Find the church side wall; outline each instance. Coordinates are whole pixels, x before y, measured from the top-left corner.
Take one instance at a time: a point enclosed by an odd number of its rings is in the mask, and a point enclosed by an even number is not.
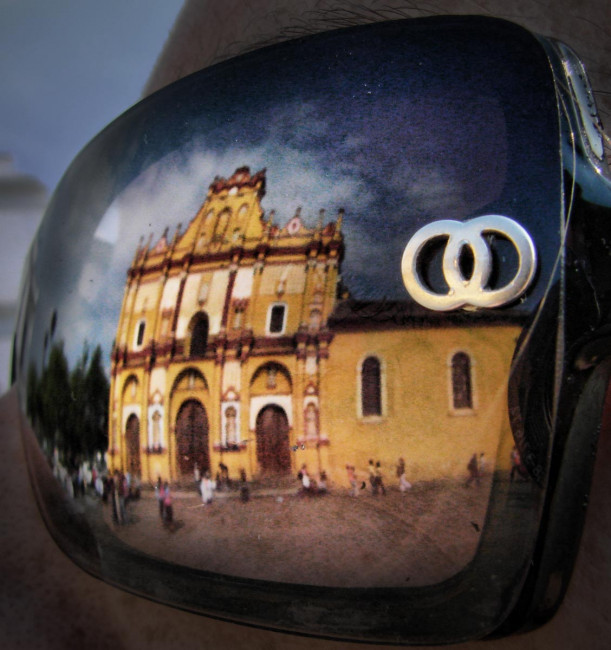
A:
[[[330,438],[329,456],[334,481],[347,486],[345,464],[354,464],[366,479],[368,460],[380,461],[386,481],[393,480],[396,463],[401,456],[405,459],[409,481],[466,476],[466,466],[472,454],[484,452],[489,466],[508,468],[512,439],[507,414],[507,382],[510,365],[519,328],[495,327],[397,330],[381,332],[337,333],[331,345],[328,366],[321,380],[321,430]],[[364,417],[360,411],[359,373],[366,357],[376,357],[381,363],[382,414]],[[471,361],[471,385],[473,408],[453,409],[451,356],[460,351],[467,353]]]

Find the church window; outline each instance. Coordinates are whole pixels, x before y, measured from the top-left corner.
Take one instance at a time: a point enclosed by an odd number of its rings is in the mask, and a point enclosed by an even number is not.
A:
[[[360,376],[361,382],[361,411],[363,417],[378,416],[382,416],[382,388],[381,365],[379,359],[374,356],[369,356],[362,363]]]
[[[142,347],[144,339],[145,327],[146,324],[144,320],[140,320],[138,324],[136,329],[136,333],[135,346],[138,348]]]
[[[195,358],[204,356],[206,351],[209,331],[209,324],[207,315],[204,313],[200,313],[196,318],[192,331],[190,349],[190,357]]]
[[[236,307],[234,312],[233,327],[234,329],[238,329],[241,327],[242,321],[243,312],[243,308],[239,307]]]
[[[451,374],[453,405],[454,409],[473,409],[472,389],[471,360],[468,354],[464,352],[458,352],[452,356],[451,367]]]
[[[271,306],[268,315],[268,333],[278,335],[283,333],[285,329],[286,313],[287,309],[285,303],[276,303]]]

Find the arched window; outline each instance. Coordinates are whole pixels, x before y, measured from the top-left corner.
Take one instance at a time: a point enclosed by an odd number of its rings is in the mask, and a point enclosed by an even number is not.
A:
[[[471,371],[471,361],[469,355],[464,352],[458,352],[453,355],[451,364],[453,405],[454,409],[469,409],[473,408]]]
[[[190,357],[193,358],[201,357],[205,355],[207,344],[209,328],[209,323],[207,315],[204,313],[200,313],[197,317],[192,330],[190,349]]]
[[[231,214],[230,208],[226,208],[218,215],[213,237],[214,241],[221,241],[224,239],[226,230],[228,225]]]
[[[379,359],[373,356],[369,356],[363,362],[361,368],[361,404],[363,417],[372,416],[378,416],[382,415],[382,396],[381,373],[381,365]]]

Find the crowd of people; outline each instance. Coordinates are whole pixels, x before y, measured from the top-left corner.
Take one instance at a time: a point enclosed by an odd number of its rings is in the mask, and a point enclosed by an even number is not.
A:
[[[376,497],[379,495],[386,496],[387,492],[383,474],[381,462],[369,458],[367,469],[368,480],[371,494]],[[360,480],[355,466],[351,464],[346,464],[346,469],[348,481],[350,486],[349,491],[350,496],[357,497],[361,491],[366,490],[368,483],[364,480]],[[413,487],[407,478],[406,471],[406,466],[404,458],[400,457],[397,462],[395,472],[398,482],[398,486],[401,493],[404,493]]]
[[[115,524],[122,525],[128,522],[127,507],[130,501],[140,498],[141,488],[139,478],[128,473],[116,470],[111,474],[105,472],[93,463],[84,462],[67,470],[56,457],[52,461],[53,473],[71,498],[83,496],[88,492],[95,494],[106,504],[110,504],[112,511],[112,519]],[[221,462],[214,478],[208,470],[201,472],[196,463],[194,470],[195,483],[202,500],[202,505],[207,506],[213,503],[216,494],[220,492],[237,492],[242,502],[249,502],[251,495],[251,487],[244,469],[240,470],[238,480],[230,478],[228,467]],[[375,497],[388,495],[380,460],[369,459],[367,467],[359,472],[353,464],[345,464],[349,487],[348,494],[354,498],[365,492]],[[299,486],[297,494],[304,496],[322,496],[329,492],[329,481],[326,471],[322,469],[314,475],[304,462],[297,475]],[[174,527],[173,495],[169,482],[158,477],[154,489],[162,524],[170,530]],[[472,453],[467,465],[467,476],[464,487],[479,486],[485,473],[485,453]],[[528,474],[514,445],[510,455],[510,481],[520,478],[526,481]],[[400,457],[395,466],[396,485],[402,494],[413,488],[407,477],[405,458]]]
[[[326,494],[328,489],[328,482],[327,475],[325,470],[321,470],[318,475],[318,480],[311,476],[306,464],[303,464],[297,475],[298,480],[301,482],[301,488],[299,493],[303,495],[312,496],[316,495],[320,496]]]
[[[98,464],[87,461],[72,463],[68,466],[64,465],[55,453],[50,462],[53,474],[68,496],[72,498],[80,498],[88,494],[97,496],[106,504],[110,504],[112,508],[112,518],[115,523],[121,525],[127,523],[127,514],[126,507],[129,502],[140,498],[141,492],[141,486],[139,477],[127,472],[116,470],[111,474]]]

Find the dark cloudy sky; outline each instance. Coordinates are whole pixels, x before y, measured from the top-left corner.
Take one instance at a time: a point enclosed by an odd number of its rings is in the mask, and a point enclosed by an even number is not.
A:
[[[541,278],[545,278],[552,266],[557,242],[547,236],[548,223],[559,223],[559,176],[555,104],[545,62],[535,42],[516,34],[517,42],[487,25],[483,32],[460,26],[449,31],[439,22],[430,29],[375,28],[342,36],[325,36],[229,62],[183,81],[131,111],[83,154],[54,200],[55,222],[42,229],[56,241],[40,248],[37,263],[47,288],[39,305],[40,323],[54,306],[59,312],[59,330],[73,356],[85,339],[109,349],[115,331],[127,269],[141,235],[158,237],[166,226],[186,225],[199,207],[215,174],[229,176],[238,166],[267,167],[268,191],[262,203],[266,211],[276,210],[278,222],[285,223],[299,206],[310,225],[322,207],[331,220],[339,207],[345,208],[346,257],[343,268],[345,281],[357,298],[407,299],[400,275],[400,260],[407,241],[417,228],[434,219],[465,219],[493,212],[514,218],[532,232],[541,254]]]

